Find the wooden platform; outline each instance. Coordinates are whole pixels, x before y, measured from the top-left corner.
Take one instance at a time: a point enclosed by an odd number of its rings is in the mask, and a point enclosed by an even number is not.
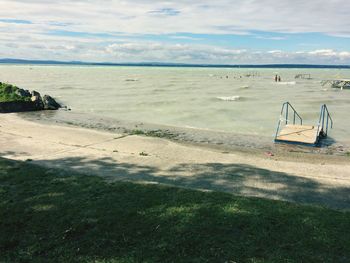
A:
[[[280,142],[298,143],[303,144],[311,144],[313,145],[317,143],[318,134],[317,133],[318,127],[316,126],[300,125],[285,125],[281,130],[277,136],[275,140],[275,141]]]

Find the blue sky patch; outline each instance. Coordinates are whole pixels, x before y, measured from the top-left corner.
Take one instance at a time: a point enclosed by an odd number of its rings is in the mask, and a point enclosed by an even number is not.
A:
[[[14,24],[33,24],[32,22],[28,20],[14,19],[0,19],[0,22]]]
[[[147,12],[150,14],[158,15],[171,16],[175,16],[180,14],[181,12],[178,10],[171,8],[163,8],[161,9],[154,10]]]

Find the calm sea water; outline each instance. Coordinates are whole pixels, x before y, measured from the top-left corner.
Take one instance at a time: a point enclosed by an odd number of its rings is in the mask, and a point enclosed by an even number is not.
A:
[[[346,69],[227,69],[203,68],[126,67],[56,66],[11,65],[0,65],[0,81],[12,83],[24,89],[36,90],[42,93],[51,95],[70,107],[75,112],[87,113],[119,120],[204,129],[229,132],[273,139],[282,103],[289,100],[303,118],[305,124],[317,125],[321,103],[326,103],[334,120],[335,125],[330,135],[334,140],[348,143],[350,139],[350,90],[340,90],[321,85],[321,81],[325,79],[342,78],[350,78],[350,70]],[[306,73],[311,74],[312,79],[294,79],[295,74]],[[281,75],[282,83],[275,83],[273,79],[275,74]]]

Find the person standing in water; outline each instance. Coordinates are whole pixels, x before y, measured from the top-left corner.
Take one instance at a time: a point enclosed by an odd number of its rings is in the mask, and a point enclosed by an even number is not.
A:
[[[278,80],[278,76],[276,74],[275,76],[275,82],[279,81]]]
[[[282,77],[278,76],[278,82],[281,82],[281,78]]]

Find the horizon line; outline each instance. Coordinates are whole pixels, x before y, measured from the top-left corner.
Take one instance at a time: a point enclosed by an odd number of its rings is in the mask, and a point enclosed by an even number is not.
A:
[[[69,61],[51,60],[29,59],[5,58],[0,58],[0,64],[26,64],[49,65],[66,65],[107,66],[144,66],[175,67],[202,67],[239,68],[252,68],[256,67],[267,68],[328,68],[350,68],[350,65],[346,65],[314,64],[283,63],[263,64],[216,64],[194,63],[183,63],[161,62],[99,62],[77,61]]]

